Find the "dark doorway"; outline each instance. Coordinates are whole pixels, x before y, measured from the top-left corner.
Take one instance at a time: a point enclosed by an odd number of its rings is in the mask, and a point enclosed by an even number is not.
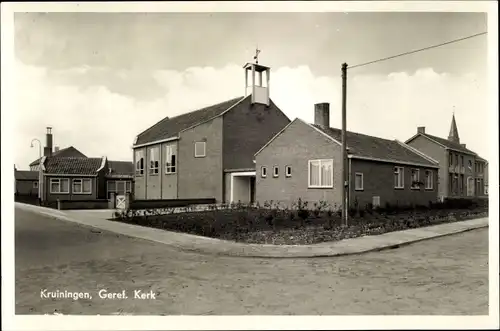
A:
[[[256,182],[256,178],[253,176],[251,177],[250,178],[250,202],[251,204],[255,203]]]

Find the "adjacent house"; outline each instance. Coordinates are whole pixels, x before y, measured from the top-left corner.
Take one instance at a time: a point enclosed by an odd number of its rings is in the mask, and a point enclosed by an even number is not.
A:
[[[59,200],[68,201],[84,201],[92,204],[93,208],[114,208],[116,205],[116,197],[120,196],[124,196],[128,193],[132,193],[133,169],[133,163],[122,161],[108,161],[106,157],[97,158],[59,157],[43,157],[41,163],[42,185],[41,196],[42,202],[50,204]],[[101,205],[94,204],[97,200],[101,200]],[[106,202],[110,200],[111,203]]]
[[[438,161],[440,165],[439,174],[439,195],[440,199],[449,198],[478,197],[487,195],[487,168],[488,162],[473,151],[467,148],[465,143],[461,143],[454,114],[453,113],[449,135],[447,139],[442,138],[429,134],[425,131],[425,127],[418,127],[415,135],[406,141],[407,144]]]
[[[50,157],[48,156],[67,157],[74,157],[85,158],[86,156],[74,147],[72,146],[65,148],[61,149],[57,146],[55,146],[53,151],[52,145],[53,145],[52,127],[47,127],[46,140],[46,145],[43,151],[43,156]],[[31,171],[38,171],[41,158],[31,162],[29,166]]]
[[[314,124],[309,124],[297,118],[276,135],[255,154],[257,172],[256,199],[260,204],[271,200],[290,206],[300,198],[311,206],[314,202],[325,201],[331,205],[340,207],[342,198],[342,186],[341,171],[342,167],[341,130],[329,127],[329,103],[315,104]],[[384,206],[388,203],[394,205],[426,205],[437,200],[437,177],[438,163],[434,160],[413,148],[399,141],[385,139],[348,131],[346,140],[348,151],[348,206],[363,208],[367,205]]]
[[[56,157],[46,157],[44,156],[41,161],[42,173],[43,177],[42,184],[42,201],[73,200],[87,200],[106,199],[105,191],[106,183],[105,177],[106,171],[106,158],[89,158],[67,157],[62,158]]]
[[[85,156],[74,147],[70,147],[63,150],[52,151],[52,135],[51,128],[47,128],[46,143],[44,150],[44,156],[29,166],[36,167],[37,171],[19,171],[15,168],[16,180],[16,192],[26,192],[28,185],[32,185],[31,193],[38,197],[39,193],[42,204],[53,205],[59,200],[66,201],[77,201],[84,202],[88,205],[80,205],[81,208],[114,208],[118,197],[122,197],[133,192],[133,163],[125,161],[115,161],[109,160],[105,157],[94,158]]]
[[[243,68],[245,75],[245,96],[236,98],[174,117],[167,117],[138,135],[133,144],[135,170],[134,179],[134,199],[189,199],[214,198],[219,202],[230,202],[234,201],[251,202],[255,197],[255,167],[253,155],[278,132],[291,121],[269,98],[270,68],[259,64],[247,63]]]
[[[15,195],[25,195],[29,196],[38,197],[38,186],[39,182],[38,177],[39,176],[38,171],[29,171],[17,170],[15,167]]]
[[[108,160],[107,167],[108,171],[105,176],[106,180],[106,199],[113,199],[113,196],[125,195],[127,193],[132,193],[132,186],[134,175],[134,166],[132,162],[122,161],[114,161]]]

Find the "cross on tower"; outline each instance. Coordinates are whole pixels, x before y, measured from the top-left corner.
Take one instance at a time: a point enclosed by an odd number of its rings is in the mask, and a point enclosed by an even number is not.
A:
[[[256,55],[255,53],[254,59],[256,62],[257,65],[258,63],[258,56],[261,51],[261,50],[258,49],[258,46],[256,49]]]

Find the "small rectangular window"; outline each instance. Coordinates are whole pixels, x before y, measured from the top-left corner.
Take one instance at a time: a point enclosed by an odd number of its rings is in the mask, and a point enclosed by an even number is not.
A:
[[[292,173],[292,171],[291,166],[286,166],[285,169],[285,173],[286,177],[291,177]]]
[[[267,177],[267,167],[263,166],[261,168],[261,177],[263,178]]]
[[[157,175],[159,172],[159,166],[160,154],[159,156],[160,150],[158,146],[149,149],[149,159],[150,163],[149,168],[149,174],[152,175]]]
[[[419,173],[420,175],[419,169],[411,169],[411,178],[412,182],[411,183],[411,188],[414,189],[419,189],[420,187],[420,180]]]
[[[273,177],[278,177],[279,175],[279,168],[278,166],[274,166],[273,169]]]
[[[363,173],[355,173],[355,190],[360,191],[364,190],[363,175]]]
[[[33,188],[37,189],[38,187],[38,182],[36,181],[34,182],[33,183]]]
[[[195,157],[205,157],[206,155],[206,142],[200,141],[202,142],[195,142]]]
[[[143,175],[144,173],[144,150],[136,150],[135,155],[135,174],[138,175]]]
[[[433,172],[430,170],[426,170],[425,173],[426,176],[425,181],[425,189],[428,190],[432,190],[433,188]]]
[[[394,170],[394,187],[398,189],[404,188],[404,168],[402,167],[395,167]]]

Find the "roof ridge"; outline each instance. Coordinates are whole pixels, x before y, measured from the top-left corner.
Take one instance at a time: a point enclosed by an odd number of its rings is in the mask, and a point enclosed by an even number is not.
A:
[[[348,133],[354,134],[371,138],[374,138],[382,140],[394,142],[397,139],[392,139],[382,138],[377,136],[369,135],[366,134],[353,131],[346,130],[347,134]],[[325,127],[334,130],[342,131],[342,129],[331,127]],[[313,126],[317,127],[320,125],[312,124]]]

